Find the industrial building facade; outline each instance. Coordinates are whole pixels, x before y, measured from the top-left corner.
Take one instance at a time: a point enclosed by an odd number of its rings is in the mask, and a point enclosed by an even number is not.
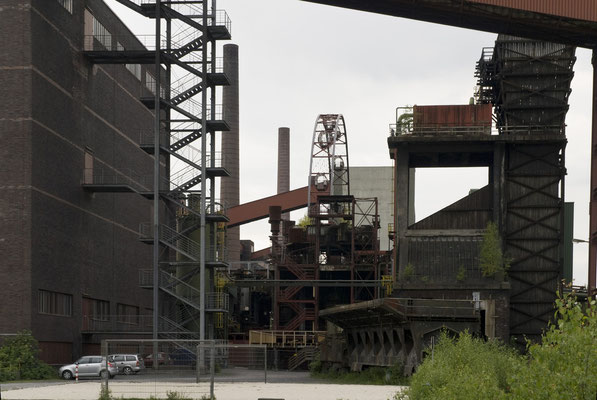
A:
[[[140,132],[153,130],[154,113],[138,100],[143,93],[150,93],[154,71],[153,66],[129,65],[93,65],[83,55],[85,35],[92,35],[100,42],[113,35],[136,41],[133,35],[101,0],[7,0],[0,9],[0,31],[2,39],[0,58],[0,135],[2,146],[0,152],[0,260],[0,279],[2,286],[0,293],[0,333],[13,333],[26,329],[31,330],[42,348],[41,358],[53,364],[68,362],[81,354],[99,351],[100,331],[109,332],[119,325],[119,330],[139,333],[151,331],[152,293],[139,287],[138,270],[151,267],[152,249],[139,241],[139,224],[151,219],[151,203],[136,194],[95,193],[84,190],[82,185],[100,177],[130,177],[133,170],[137,176],[151,176],[154,157],[139,148]]]

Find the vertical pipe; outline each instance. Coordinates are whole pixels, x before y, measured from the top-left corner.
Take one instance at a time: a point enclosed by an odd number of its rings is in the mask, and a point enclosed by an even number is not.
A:
[[[207,143],[207,91],[208,87],[207,76],[208,50],[208,45],[205,41],[202,46],[202,72],[201,76],[202,80],[202,103],[201,128],[202,132],[201,139],[201,182],[200,223],[200,339],[203,343],[205,339],[205,321],[206,281],[205,260],[206,210],[206,191],[207,187],[206,183]],[[208,37],[207,26],[208,28],[208,2],[204,1],[202,5],[202,34],[204,38]],[[203,348],[200,354],[200,362],[201,368],[205,368]]]
[[[156,0],[155,7],[156,22],[155,29],[155,75],[154,120],[154,159],[153,202],[153,330],[152,334],[153,340],[153,351],[154,369],[158,368],[157,361],[158,318],[159,314],[158,310],[159,278],[159,195],[160,169],[160,150],[159,146],[160,132],[160,88],[161,72],[160,47],[161,25],[161,0]]]
[[[227,44],[223,46],[224,66],[224,72],[228,79],[230,84],[223,87],[222,93],[223,113],[224,119],[231,129],[222,135],[222,164],[231,175],[221,179],[221,184],[220,195],[221,199],[227,207],[233,207],[239,205],[240,201],[239,190],[239,176],[240,172],[239,165],[239,73],[238,46],[235,44]],[[240,227],[227,228],[227,236],[228,258],[229,262],[238,262],[240,259]]]
[[[290,129],[286,127],[280,127],[278,130],[278,153],[277,176],[277,194],[289,192],[290,182]],[[290,220],[290,213],[283,213],[281,220]]]
[[[593,73],[593,95],[592,104],[593,102],[592,119],[591,168],[590,203],[590,217],[589,246],[589,251],[588,280],[587,285],[590,297],[596,289],[597,283],[597,200],[596,196],[597,192],[597,49],[593,49],[592,57]]]

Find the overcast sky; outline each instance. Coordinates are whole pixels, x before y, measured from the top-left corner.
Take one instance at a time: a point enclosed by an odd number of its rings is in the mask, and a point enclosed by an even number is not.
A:
[[[276,194],[277,128],[283,126],[291,128],[291,189],[306,186],[313,126],[318,113],[342,113],[346,119],[350,166],[391,166],[387,145],[388,124],[395,120],[395,107],[416,104],[467,104],[475,86],[474,68],[483,47],[493,47],[496,35],[434,24],[313,4],[295,0],[220,0],[217,7],[227,11],[232,21],[232,43],[239,44],[241,203]],[[590,165],[591,77],[590,51],[578,49],[567,123],[568,128],[566,200],[575,202],[575,238],[587,240]],[[471,189],[487,185],[487,174],[485,169],[417,170],[417,187],[416,214],[418,220],[463,197]],[[136,34],[153,33],[153,24],[111,0],[105,0]],[[241,238],[254,240],[256,249],[268,247],[268,224],[264,220],[241,227]],[[574,244],[574,276],[576,284],[586,284],[588,244]],[[296,211],[291,215],[298,219],[305,211]]]

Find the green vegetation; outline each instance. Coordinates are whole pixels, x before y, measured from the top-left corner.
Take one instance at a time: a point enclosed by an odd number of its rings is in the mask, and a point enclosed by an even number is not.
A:
[[[403,279],[407,281],[413,278],[415,273],[414,266],[410,263],[408,263],[405,267],[402,275]]]
[[[306,214],[297,222],[296,226],[306,229],[306,227],[314,224],[314,222],[312,218],[311,218]]]
[[[503,278],[510,266],[510,260],[505,257],[502,252],[502,245],[497,226],[494,222],[489,222],[486,229],[481,246],[480,253],[480,266],[484,277],[492,277]]]
[[[194,400],[190,397],[186,397],[183,393],[181,393],[174,391],[166,391],[166,400]],[[109,390],[106,390],[102,387],[100,394],[99,400],[112,400],[114,399],[111,395]],[[148,400],[145,398],[135,398],[121,397],[114,400]],[[197,400],[216,400],[216,397],[211,398],[210,395],[203,395]],[[149,400],[156,400],[159,399],[155,397],[150,395]]]
[[[456,279],[459,282],[464,282],[466,279],[467,275],[466,268],[463,266],[465,265],[460,265],[460,266],[457,272]]]
[[[25,330],[12,337],[7,338],[0,349],[0,381],[29,380],[52,379],[57,378],[57,374],[55,369],[41,361],[38,357],[40,351],[38,343],[32,335],[30,331]]]
[[[562,399],[593,400],[597,397],[597,308],[594,301],[586,307],[579,303],[573,295],[557,299],[556,323],[551,325],[540,343],[528,345],[527,356],[522,356],[510,348],[496,341],[485,342],[466,333],[460,334],[458,338],[451,338],[444,332],[433,352],[433,358],[429,353],[412,378],[410,386],[405,392],[396,394],[395,400],[405,399],[414,400],[454,399],[458,400],[481,399],[515,400],[519,399],[556,400]]]
[[[309,370],[312,377],[321,379],[331,383],[348,384],[392,385],[400,385],[405,383],[406,379],[403,375],[403,368],[400,364],[392,367],[372,367],[365,369],[361,372],[351,372],[330,368],[326,368],[324,364],[319,360],[315,360],[309,364]]]

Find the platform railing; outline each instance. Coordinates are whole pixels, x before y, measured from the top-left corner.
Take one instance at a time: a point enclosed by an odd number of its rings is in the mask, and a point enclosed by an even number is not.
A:
[[[270,347],[294,347],[317,346],[325,339],[326,331],[299,331],[277,330],[249,330],[249,343],[252,344],[266,345]]]

